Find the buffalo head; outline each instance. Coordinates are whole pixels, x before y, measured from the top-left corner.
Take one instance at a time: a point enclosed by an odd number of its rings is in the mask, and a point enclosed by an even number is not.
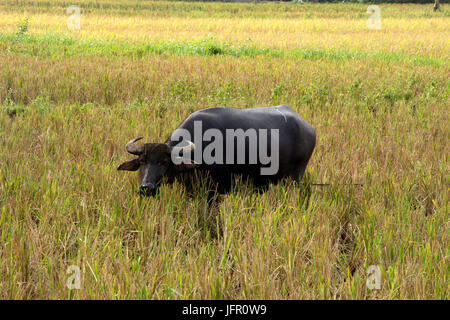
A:
[[[139,192],[143,195],[149,196],[150,195],[154,196],[157,192],[159,185],[164,177],[173,177],[178,173],[195,167],[196,163],[185,155],[195,150],[195,146],[192,142],[188,141],[188,145],[183,147],[172,147],[165,143],[149,143],[138,145],[135,142],[142,139],[141,137],[129,141],[126,145],[126,149],[129,153],[138,156],[121,164],[117,170],[135,171],[139,169],[139,177],[140,183]]]

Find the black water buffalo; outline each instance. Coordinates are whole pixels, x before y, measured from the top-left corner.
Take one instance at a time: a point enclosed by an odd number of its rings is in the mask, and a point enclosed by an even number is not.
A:
[[[286,105],[272,107],[241,109],[218,107],[203,109],[195,112],[188,116],[164,143],[148,143],[139,145],[135,142],[143,138],[133,139],[126,144],[126,150],[137,157],[121,164],[117,170],[139,171],[141,195],[155,195],[160,184],[163,180],[172,181],[183,172],[183,177],[191,171],[206,171],[221,192],[227,192],[231,185],[231,176],[237,174],[251,179],[255,186],[266,185],[287,177],[299,183],[303,175],[316,143],[315,131],[304,119]]]

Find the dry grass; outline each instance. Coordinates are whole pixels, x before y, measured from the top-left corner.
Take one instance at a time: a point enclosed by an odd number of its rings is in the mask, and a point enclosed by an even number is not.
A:
[[[258,5],[258,17],[213,19],[196,15],[193,3],[178,3],[162,19],[147,18],[148,7],[130,14],[115,8],[90,8],[80,33],[70,39],[77,44],[81,38],[92,39],[73,52],[69,43],[62,43],[57,36],[36,44],[24,35],[2,38],[0,45],[0,187],[0,298],[25,299],[131,299],[228,298],[313,299],[448,299],[449,255],[449,162],[449,81],[447,17],[419,17],[425,6],[408,5],[403,13],[388,9],[389,20],[383,26],[383,35],[363,28],[366,20],[352,16],[365,6],[307,6],[312,16],[300,20],[301,9],[276,17],[274,4]],[[237,180],[234,192],[223,196],[218,209],[207,213],[202,189],[193,198],[178,184],[163,187],[156,199],[141,199],[136,192],[136,175],[116,172],[117,165],[128,157],[123,147],[129,139],[143,134],[150,141],[163,141],[188,114],[197,109],[218,105],[237,107],[266,106],[285,102],[300,113],[317,130],[318,142],[302,188],[281,184],[262,194],[251,193],[251,187]],[[374,52],[394,51],[387,55],[352,59],[324,54],[310,58],[215,54],[180,54],[173,52],[127,54],[127,46],[111,51],[103,41],[90,51],[95,39],[120,38],[124,44],[177,38],[176,44],[214,32],[216,41],[239,42],[250,25],[253,40],[259,47],[290,49],[299,46],[321,46],[326,50],[341,44],[341,40],[349,36],[349,48]],[[29,6],[29,31],[39,39],[50,30],[61,33],[65,2],[59,1],[49,6]],[[8,2],[0,8],[0,29],[6,34],[17,31],[17,22],[24,16]],[[382,273],[381,290],[368,290],[366,268],[378,264]],[[67,269],[72,264],[81,268],[81,289],[71,291],[66,288]],[[322,34],[321,40],[310,34],[304,39],[296,39],[295,29]],[[428,64],[397,58],[418,55]],[[307,183],[330,182],[330,187],[310,187]],[[197,4],[207,12],[220,4]],[[99,26],[113,15],[115,20],[100,30]],[[138,27],[147,23],[155,27],[147,32]],[[246,10],[248,4],[235,4],[231,7]],[[355,182],[365,184],[361,187],[342,185]],[[340,21],[356,32],[346,32]],[[320,20],[326,13],[335,20]],[[349,15],[338,19],[340,9]],[[144,2],[150,6],[168,4]],[[100,1],[105,4],[127,3]]]
[[[329,5],[323,7],[294,5],[290,4],[286,8],[298,13],[301,17],[285,18],[279,14],[272,14],[268,11],[265,16],[251,17],[232,14],[230,16],[210,18],[207,11],[198,16],[180,16],[174,15],[162,16],[144,12],[138,15],[121,15],[111,9],[90,11],[82,8],[81,30],[74,32],[74,36],[85,39],[93,38],[112,39],[120,39],[132,42],[142,41],[203,39],[212,36],[221,41],[242,42],[256,45],[283,49],[309,46],[331,48],[348,48],[369,51],[388,51],[409,54],[422,54],[436,57],[445,54],[448,58],[450,32],[448,26],[448,12],[438,13],[438,16],[426,15],[429,5],[404,6],[394,5],[381,5],[382,30],[368,30],[366,24],[369,14],[365,14],[366,6],[357,6],[355,12],[346,8],[355,8],[355,5],[349,5],[342,9],[343,4]],[[34,12],[0,11],[0,30],[15,31],[18,19],[28,17],[30,28],[36,33],[45,33],[51,30],[58,32],[66,32],[68,15],[61,9]],[[225,4],[210,4],[209,6],[219,6],[218,11]],[[189,7],[189,3],[183,6]]]

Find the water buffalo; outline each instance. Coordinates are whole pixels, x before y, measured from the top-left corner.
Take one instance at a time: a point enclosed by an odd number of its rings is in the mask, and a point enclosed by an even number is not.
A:
[[[227,192],[231,185],[231,176],[237,174],[251,179],[255,186],[260,186],[286,178],[299,182],[303,175],[316,143],[315,131],[304,119],[286,105],[245,109],[216,107],[199,110],[188,116],[164,143],[155,143],[135,144],[140,138],[133,139],[126,144],[126,150],[137,157],[121,164],[117,170],[139,171],[140,183],[139,192],[144,195],[155,195],[160,184],[163,180],[172,181],[184,171],[183,176],[192,171],[206,171],[213,182],[222,192]]]

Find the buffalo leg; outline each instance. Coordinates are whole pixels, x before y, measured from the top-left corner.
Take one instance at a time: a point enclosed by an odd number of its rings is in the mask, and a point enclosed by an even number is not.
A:
[[[299,164],[301,165],[293,169],[289,175],[289,176],[294,182],[294,183],[298,185],[303,177],[304,174],[306,170],[306,163],[305,162],[301,164]]]

